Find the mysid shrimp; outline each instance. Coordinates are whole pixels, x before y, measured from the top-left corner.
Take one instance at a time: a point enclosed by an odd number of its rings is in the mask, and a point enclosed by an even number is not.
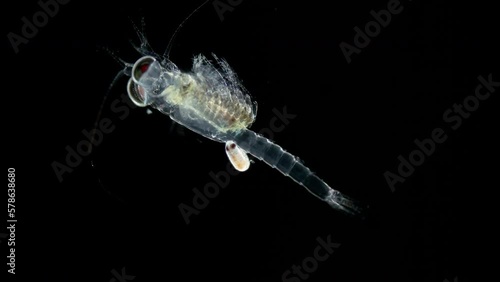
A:
[[[275,168],[304,187],[312,194],[327,203],[334,208],[350,214],[358,214],[362,211],[358,205],[338,191],[333,189],[295,157],[268,139],[259,134],[248,129],[256,118],[257,103],[252,101],[251,97],[227,62],[212,54],[213,62],[202,55],[195,56],[191,71],[187,72],[182,71],[169,59],[168,54],[172,39],[163,56],[152,51],[146,38],[142,32],[138,32],[142,44],[135,49],[143,56],[133,64],[124,63],[124,68],[118,76],[125,74],[130,76],[127,86],[128,95],[137,106],[144,107],[149,106],[169,116],[172,120],[201,135],[212,140],[226,144],[226,152],[231,162],[238,171],[246,171],[250,164],[247,153]]]

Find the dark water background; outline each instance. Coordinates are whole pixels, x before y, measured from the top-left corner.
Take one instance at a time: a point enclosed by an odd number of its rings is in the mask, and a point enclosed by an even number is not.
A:
[[[137,39],[130,23],[145,18],[147,36],[156,52],[163,52],[176,27],[202,1],[138,1],[101,3],[73,1],[63,6],[15,55],[6,35],[3,43],[4,63],[4,150],[7,156],[6,167],[16,167],[16,244],[16,280],[47,281],[110,281],[124,270],[130,281],[446,281],[479,281],[487,268],[483,254],[490,246],[488,238],[495,221],[488,221],[494,206],[488,203],[498,186],[492,150],[498,143],[498,126],[493,121],[498,91],[490,96],[454,131],[442,114],[475,92],[479,75],[499,81],[498,66],[492,55],[499,50],[494,38],[493,8],[453,3],[430,3],[401,1],[402,10],[348,63],[339,46],[343,42],[354,45],[355,26],[362,28],[374,18],[369,11],[387,9],[388,1],[348,2],[243,1],[224,13],[222,22],[212,2],[198,11],[182,28],[173,43],[170,57],[182,70],[190,70],[193,55],[214,53],[228,61],[260,106],[253,130],[269,129],[276,110],[296,115],[283,128],[273,133],[273,140],[298,157],[330,185],[371,206],[365,221],[346,217],[310,195],[305,189],[258,160],[246,172],[230,178],[229,184],[186,224],[178,205],[193,205],[194,187],[201,191],[211,181],[210,173],[225,171],[228,162],[222,145],[172,125],[171,119],[157,112],[149,116],[143,108],[132,108],[119,98],[125,93],[126,79],[118,80],[105,105],[102,117],[109,119],[112,128],[91,156],[87,156],[59,181],[53,168],[54,161],[66,165],[67,146],[76,150],[78,143],[86,138],[81,130],[91,130],[106,90],[120,66],[98,48],[106,47],[131,64],[139,57],[128,42]],[[384,176],[385,171],[397,173],[400,155],[406,158],[417,148],[413,140],[430,138],[434,129],[442,128],[448,138],[392,192]],[[4,6],[5,32],[21,33],[21,17],[31,18],[40,8],[34,0]],[[312,258],[319,241],[329,238],[338,245],[326,260],[314,265]],[[282,275],[303,262],[314,268],[308,276]],[[2,262],[7,255],[6,240],[2,239]],[[472,267],[473,261],[483,266],[478,269]]]

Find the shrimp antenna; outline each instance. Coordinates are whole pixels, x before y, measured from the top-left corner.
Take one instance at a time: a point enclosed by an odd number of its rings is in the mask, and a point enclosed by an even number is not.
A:
[[[129,67],[125,67],[125,68],[119,71],[115,76],[107,90],[102,101],[97,114],[96,119],[94,123],[94,128],[92,132],[92,136],[90,141],[92,145],[95,140],[95,134],[97,130],[98,124],[100,119],[106,102],[112,89],[116,83],[122,76],[127,75],[127,72],[131,72],[130,71]],[[93,146],[89,146],[89,155],[93,150]]]
[[[188,15],[180,24],[174,32],[171,38],[163,55],[164,58],[168,59],[172,46],[173,42],[180,30],[183,26],[191,17],[194,14],[199,10],[210,1],[208,0],[206,0]]]
[[[141,26],[140,30],[133,20],[129,18],[133,27],[133,28],[137,35],[141,44],[138,46],[131,40],[129,40],[131,45],[136,51],[142,55],[144,55],[155,56],[156,54],[153,49],[149,43],[145,34],[145,21],[144,17],[141,17]]]
[[[104,107],[113,87],[115,86],[119,79],[123,77],[124,75],[129,76],[131,75],[133,64],[125,62],[124,60],[119,57],[112,51],[105,47],[101,47],[97,50],[101,51],[105,51],[109,55],[119,64],[123,67],[115,76],[111,82],[103,98],[100,106],[94,123],[94,127],[90,140],[90,144],[95,144],[94,143],[96,134]],[[93,170],[96,171],[96,167],[94,159],[94,146],[92,145],[89,148],[88,153],[91,157],[90,158],[90,164]],[[104,185],[101,180],[101,178],[97,175],[97,180],[104,191],[110,195],[112,194]],[[124,203],[125,201],[120,198],[115,196],[118,200]]]
[[[97,52],[98,51],[102,51],[106,53],[111,57],[120,65],[125,69],[126,69],[130,68],[130,72],[133,65],[133,64],[127,62],[120,58],[115,52],[104,46],[98,46]],[[127,75],[129,75],[128,73]]]
[[[122,66],[122,70],[121,70],[116,74],[104,95],[103,99],[98,110],[91,137],[91,144],[93,144],[95,140],[95,134],[97,130],[98,124],[100,119],[106,102],[109,96],[111,91],[115,85],[118,80],[124,75],[129,76],[131,75],[131,71],[134,64],[129,63],[118,57],[116,53],[106,47],[99,46],[97,51],[104,51],[113,58],[116,62]],[[93,150],[93,146],[89,146],[88,154],[91,154]],[[93,167],[93,161],[91,161],[92,165]]]

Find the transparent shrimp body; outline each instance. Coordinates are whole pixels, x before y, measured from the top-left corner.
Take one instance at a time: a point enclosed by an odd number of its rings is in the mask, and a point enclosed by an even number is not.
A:
[[[171,117],[171,119],[195,132],[215,141],[226,143],[226,153],[236,169],[243,171],[248,169],[249,163],[245,153],[249,153],[292,179],[304,187],[315,196],[324,201],[334,208],[350,214],[358,214],[362,210],[353,201],[338,191],[333,189],[318,177],[297,158],[284,150],[279,146],[266,138],[248,129],[255,119],[257,107],[251,100],[250,96],[227,63],[213,55],[218,66],[215,66],[203,56],[195,57],[191,72],[182,72],[171,62],[167,60],[160,61],[150,56],[143,57],[136,62],[132,70],[132,76],[128,84],[128,93],[133,102],[140,106],[150,106]]]
[[[128,88],[131,99],[139,106],[150,106],[169,116],[178,123],[210,139],[222,142],[228,141],[230,137],[252,124],[256,115],[256,104],[252,102],[249,96],[225,61],[216,59],[221,69],[215,68],[205,57],[200,55],[194,59],[192,72],[182,72],[170,61],[160,62],[149,56],[141,58],[134,66]]]

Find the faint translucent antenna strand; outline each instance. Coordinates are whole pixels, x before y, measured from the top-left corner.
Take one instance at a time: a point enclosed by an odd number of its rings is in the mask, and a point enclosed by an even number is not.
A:
[[[115,52],[105,47],[100,47],[97,51],[104,51],[123,67],[115,76],[113,79],[104,95],[103,99],[98,110],[98,113],[95,120],[93,129],[90,141],[91,145],[95,143],[95,136],[97,131],[98,125],[100,120],[106,103],[110,95],[111,91],[121,77],[125,76],[130,76],[133,64],[125,62],[125,61],[117,56]],[[127,203],[122,198],[118,197],[111,192],[106,187],[102,182],[100,176],[96,173],[97,168],[95,163],[93,146],[89,146],[90,164],[92,168],[96,174],[98,183],[102,188],[108,195],[112,195],[122,203]]]
[[[145,55],[153,56],[156,55],[156,54],[150,45],[149,42],[146,37],[145,32],[145,20],[143,16],[141,19],[141,28],[140,30],[132,19],[130,19],[130,20],[135,31],[139,39],[140,43],[139,47],[132,41],[134,40],[129,40],[130,43],[135,50],[139,53]]]
[[[98,125],[100,119],[106,102],[112,89],[120,78],[125,75],[130,76],[133,65],[124,61],[124,60],[120,58],[112,51],[105,47],[100,47],[98,50],[106,52],[109,55],[124,68],[116,74],[104,95],[103,100],[100,105],[96,119],[94,123],[94,128],[92,132],[92,136],[90,141],[92,145],[95,140],[95,133],[97,129]],[[89,155],[93,150],[93,146],[89,146]],[[93,161],[92,164],[93,166]]]
[[[124,74],[128,76],[130,76],[130,72],[133,66],[133,64],[127,62],[122,59],[113,51],[108,48],[103,46],[99,46],[97,49],[97,51],[101,51],[106,53],[116,61],[119,65],[123,67],[123,69],[125,72]],[[112,87],[112,85],[109,86]]]
[[[171,38],[163,55],[163,58],[167,60],[169,59],[169,54],[171,50],[173,42],[180,30],[183,26],[191,17],[194,14],[199,10],[210,1],[208,0],[206,0],[188,15],[180,24],[176,29],[173,34]]]

